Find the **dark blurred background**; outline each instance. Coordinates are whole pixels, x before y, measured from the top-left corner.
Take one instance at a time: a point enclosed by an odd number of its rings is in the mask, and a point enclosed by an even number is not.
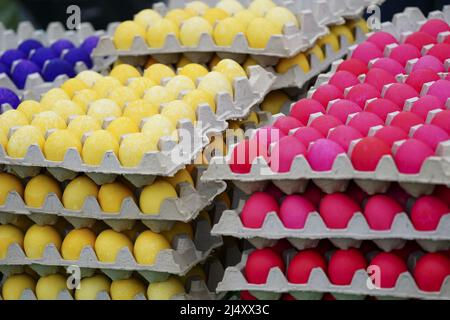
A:
[[[30,20],[38,27],[45,28],[50,21],[60,21],[65,22],[67,18],[66,9],[69,5],[75,4],[81,7],[82,22],[91,22],[96,29],[104,29],[109,22],[131,19],[135,13],[142,9],[151,7],[151,4],[158,1],[146,0],[40,0],[0,0],[0,21],[9,28],[15,28],[18,22],[24,20]],[[386,0],[382,7],[381,13],[383,21],[391,20],[393,14],[401,11],[408,6],[413,6],[421,8],[424,13],[442,8],[445,4],[450,4],[450,0]]]

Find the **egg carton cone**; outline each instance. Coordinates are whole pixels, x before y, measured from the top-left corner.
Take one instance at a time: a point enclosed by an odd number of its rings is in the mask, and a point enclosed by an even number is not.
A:
[[[217,292],[240,291],[248,291],[257,298],[263,300],[272,299],[276,299],[283,293],[288,293],[300,299],[321,299],[321,293],[330,293],[342,295],[365,296],[373,296],[391,299],[416,299],[439,300],[450,300],[450,275],[446,278],[442,285],[440,292],[426,292],[419,289],[412,276],[409,272],[401,273],[394,288],[380,288],[374,285],[365,270],[358,270],[355,274],[350,285],[342,286],[332,284],[322,269],[318,268],[313,269],[306,284],[297,284],[289,283],[286,277],[279,268],[272,268],[269,273],[266,283],[262,284],[249,284],[245,278],[244,270],[249,251],[245,251],[241,261],[237,266],[226,268],[223,280],[218,284]]]
[[[84,22],[79,25],[77,29],[71,30],[66,29],[64,25],[60,22],[50,22],[46,30],[36,30],[30,21],[24,21],[19,23],[16,31],[12,30],[7,30],[0,28],[0,52],[10,49],[17,48],[23,40],[32,39],[36,39],[48,47],[53,42],[59,39],[66,39],[78,46],[89,36],[98,36],[100,37],[105,35],[105,31],[101,30],[95,30],[93,26],[88,22]],[[59,87],[65,81],[69,79],[66,75],[61,75],[51,82],[47,82],[42,78],[40,74],[36,73],[28,76],[26,80],[24,89],[19,89],[6,74],[0,74],[0,87],[5,87],[10,89],[19,94],[23,94],[28,91],[32,91],[35,94],[41,94],[53,88]],[[99,71],[103,71],[107,69],[109,65],[115,61],[115,57],[97,57],[91,56],[93,64],[92,70]],[[90,69],[82,62],[78,62],[75,66],[75,73]]]
[[[292,24],[284,26],[283,34],[271,36],[265,48],[250,48],[244,33],[238,33],[231,46],[219,46],[215,44],[212,36],[206,33],[201,35],[197,46],[188,46],[182,45],[178,39],[171,33],[167,37],[164,46],[160,48],[153,48],[149,47],[144,39],[140,37],[135,38],[130,48],[126,50],[117,49],[114,44],[112,35],[118,24],[114,23],[108,29],[108,35],[101,37],[97,48],[93,51],[93,55],[99,57],[124,56],[171,55],[183,53],[188,54],[188,58],[195,62],[206,62],[210,60],[211,54],[216,52],[238,54],[249,54],[255,56],[265,56],[272,57],[273,63],[276,63],[276,58],[292,56],[311,47],[318,38],[327,34],[329,31],[327,27],[319,24],[314,15],[313,10],[306,10],[296,13],[297,18],[301,27],[299,28]],[[196,56],[189,55],[196,53]]]
[[[133,271],[155,273],[167,273],[179,275],[184,275],[193,267],[208,257],[211,252],[222,245],[222,241],[221,237],[210,235],[210,227],[207,221],[203,220],[197,222],[194,241],[183,235],[177,236],[173,242],[173,249],[167,249],[160,251],[154,264],[150,265],[144,265],[137,263],[129,249],[125,247],[117,254],[116,261],[112,263],[99,261],[92,247],[87,246],[81,251],[79,260],[73,261],[63,259],[54,244],[49,244],[44,250],[42,258],[36,259],[32,259],[28,258],[20,246],[16,243],[11,245],[8,249],[6,257],[0,261],[0,265],[37,265],[47,267],[67,267],[73,265],[83,268],[102,269],[106,273],[111,272],[117,274],[129,273]]]
[[[188,183],[182,183],[177,186],[179,197],[165,199],[162,203],[158,214],[146,214],[141,211],[138,204],[131,198],[124,199],[120,211],[116,213],[109,213],[102,210],[98,200],[94,197],[86,197],[83,207],[77,211],[65,209],[59,198],[53,193],[48,195],[41,208],[33,208],[26,205],[24,201],[17,192],[10,192],[4,205],[0,206],[0,212],[4,213],[0,218],[0,220],[7,221],[14,218],[13,215],[24,215],[40,225],[57,223],[58,217],[66,219],[77,228],[84,227],[91,227],[98,219],[103,221],[117,231],[129,230],[137,220],[147,223],[149,227],[158,226],[158,222],[169,225],[172,221],[188,222],[196,218],[200,212],[213,202],[214,198],[226,189],[226,182],[201,182],[199,175],[196,189]]]
[[[345,36],[339,36],[339,41],[340,47],[339,51],[334,51],[330,45],[326,44],[324,48],[325,60],[321,61],[313,53],[309,57],[309,62],[311,69],[305,73],[300,67],[296,66],[291,67],[286,73],[278,73],[272,68],[267,68],[277,77],[272,86],[272,90],[287,88],[303,88],[307,83],[330,67],[333,62],[345,56],[348,52],[349,48],[355,44],[361,43],[366,39],[366,35],[358,26],[355,30],[356,37],[355,38],[355,43],[350,44]]]

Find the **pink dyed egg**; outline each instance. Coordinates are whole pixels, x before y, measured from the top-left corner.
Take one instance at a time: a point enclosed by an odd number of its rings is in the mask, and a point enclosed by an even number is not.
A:
[[[374,44],[367,41],[363,43],[357,46],[357,47],[353,52],[351,56],[352,58],[357,59],[366,64],[367,64],[372,60],[377,58],[381,58],[383,56],[383,52]]]
[[[361,112],[362,110],[360,106],[354,102],[349,100],[341,99],[334,102],[331,102],[326,113],[333,116],[340,120],[342,123],[346,123],[347,119],[349,115],[354,113]]]
[[[450,27],[449,26],[445,21],[438,19],[431,19],[421,26],[420,31],[424,32],[430,35],[435,38],[437,37],[439,33],[447,31],[450,31]]]
[[[339,66],[337,70],[338,71],[347,71],[352,73],[356,76],[358,76],[362,74],[366,74],[368,71],[367,63],[365,63],[357,59],[351,58],[342,62]]]
[[[268,213],[273,212],[279,213],[279,208],[278,204],[275,198],[268,194],[263,192],[257,192],[252,194],[245,204],[242,211],[240,217],[244,227],[255,229],[261,228],[266,217]]]
[[[379,91],[374,87],[368,84],[360,84],[356,86],[355,86],[350,89],[346,95],[346,99],[350,100],[356,103],[362,108],[364,108],[366,101],[372,99],[376,98],[380,98],[380,91]]]
[[[431,122],[431,124],[435,125],[443,129],[449,134],[450,134],[450,110],[445,110],[441,112],[440,112],[434,116]]]
[[[450,81],[446,80],[438,80],[432,84],[428,90],[427,94],[430,95],[437,97],[441,102],[444,106],[450,97]]]
[[[345,151],[340,145],[333,141],[328,139],[319,139],[310,145],[308,151],[307,155],[307,159],[312,169],[316,171],[327,171],[331,170],[334,162],[336,158],[339,154],[345,154]]]
[[[411,86],[412,87],[419,93],[421,92],[422,88],[425,83],[439,80],[440,78],[434,70],[426,68],[422,69],[420,69],[412,72],[408,77],[405,83]]]
[[[294,158],[301,155],[306,155],[307,150],[303,144],[299,140],[292,136],[288,136],[281,139],[274,146],[271,150],[270,159],[270,166],[272,171],[285,173],[290,171]]]
[[[414,33],[407,37],[404,43],[413,45],[414,46],[419,50],[420,50],[426,45],[437,43],[434,37],[424,32],[418,32]]]
[[[367,103],[365,108],[364,111],[369,112],[370,112],[376,115],[384,122],[385,122],[388,114],[394,112],[400,112],[401,108],[393,102],[390,100],[382,98],[378,98],[371,101]]]
[[[346,151],[347,151],[351,142],[351,141],[359,139],[363,137],[361,133],[357,130],[349,126],[343,125],[331,129],[328,135],[328,139],[329,139],[337,143]]]
[[[390,73],[395,76],[399,74],[401,74],[405,73],[404,67],[398,62],[395,60],[391,58],[380,58],[371,66],[374,68],[382,69]]]
[[[422,196],[415,202],[411,210],[411,220],[415,228],[420,231],[431,231],[436,230],[442,217],[448,213],[449,213],[449,209],[446,203],[436,197],[432,196]]]
[[[335,117],[331,115],[321,115],[313,120],[309,125],[310,127],[315,129],[319,131],[323,136],[327,136],[330,129],[331,129],[343,124],[340,120]]]
[[[416,139],[409,139],[404,142],[397,150],[394,156],[395,162],[400,173],[409,174],[416,174],[420,172],[422,166],[426,159],[434,155],[433,150],[428,146],[422,142]]]
[[[396,38],[389,33],[381,31],[379,31],[370,36],[367,40],[367,41],[372,43],[376,45],[379,49],[383,51],[386,46],[390,44],[397,44],[398,42]]]
[[[253,142],[258,144],[258,155],[263,155],[265,156],[269,153],[267,153],[268,148],[273,142],[277,142],[278,141],[282,138],[286,136],[280,129],[273,127],[270,126],[258,129],[252,139]]]
[[[388,144],[387,144],[382,140],[378,138],[374,137],[367,137],[360,140],[353,148],[351,155],[351,159],[353,166],[356,170],[363,171],[375,171],[379,162],[383,156],[389,155],[391,154],[391,150]]]
[[[410,44],[400,44],[392,50],[389,57],[395,60],[401,64],[402,66],[406,66],[407,61],[421,57],[421,52],[414,46]]]
[[[408,137],[407,133],[401,129],[397,127],[389,126],[384,126],[384,127],[376,131],[375,135],[373,136],[383,141],[391,148],[392,146],[395,142],[407,139]]]
[[[388,84],[394,83],[397,81],[396,80],[393,74],[383,69],[377,68],[372,68],[367,74],[364,82],[372,86],[378,90],[380,92],[381,92],[384,86]]]
[[[266,283],[270,270],[274,268],[279,268],[284,274],[285,268],[284,263],[280,255],[273,250],[269,248],[265,248],[263,249],[257,249],[250,253],[247,259],[244,272],[246,278],[249,283],[256,284],[262,284]]]
[[[384,94],[384,98],[390,100],[400,107],[404,106],[406,100],[417,97],[419,96],[418,92],[412,87],[407,84],[399,83],[395,83],[391,85],[390,85],[388,89],[386,90]]]
[[[425,121],[420,117],[412,112],[408,111],[404,111],[399,113],[394,117],[390,123],[391,126],[397,127],[401,129],[406,133],[409,134],[411,127],[421,124]]]
[[[428,253],[423,256],[418,260],[413,273],[416,282],[419,288],[424,291],[429,292],[440,292],[445,279],[450,276],[450,258],[440,253]]]
[[[426,53],[429,55],[433,56],[437,58],[443,63],[448,59],[450,58],[450,44],[444,43],[439,43],[435,45]]]
[[[299,251],[292,259],[289,264],[287,271],[287,278],[289,283],[298,284],[304,284],[308,283],[310,275],[313,269],[320,268],[325,272],[326,268],[326,262],[322,255],[318,251],[313,249]]]
[[[390,230],[393,222],[396,215],[404,211],[400,204],[396,201],[390,197],[385,195],[377,195],[370,197],[365,206],[364,211],[364,215],[371,229],[381,231],[386,230]]]
[[[289,134],[292,129],[298,128],[303,126],[302,122],[301,122],[297,119],[291,116],[283,116],[276,120],[274,124],[272,125],[276,128],[277,128],[282,131],[285,135],[289,135]]]
[[[330,84],[335,86],[343,91],[346,88],[359,84],[359,81],[357,77],[352,73],[348,71],[338,71],[330,78],[329,83]]]
[[[423,119],[426,120],[430,111],[438,109],[443,109],[443,106],[441,102],[438,98],[434,96],[433,96],[428,95],[420,97],[417,101],[414,102],[412,108],[411,106],[411,111],[419,116]]]
[[[412,69],[412,72],[423,69],[430,69],[436,72],[445,72],[445,69],[443,64],[440,60],[435,57],[430,55],[426,55],[419,59],[414,65]]]
[[[365,270],[367,266],[367,261],[359,250],[352,248],[347,250],[338,250],[333,253],[329,262],[328,267],[328,275],[331,283],[337,285],[350,285],[356,272],[359,270]]]
[[[435,151],[439,144],[444,141],[449,141],[450,137],[446,132],[446,131],[437,126],[428,124],[424,124],[414,131],[414,133],[412,137],[425,143]]]
[[[303,125],[307,125],[309,121],[310,115],[316,113],[325,113],[325,109],[323,105],[319,102],[315,100],[311,99],[302,99],[298,101],[298,102],[294,104],[290,112],[290,116],[291,116],[297,119],[302,122]]]
[[[400,275],[408,271],[405,261],[401,259],[398,255],[392,253],[382,252],[374,257],[369,265],[378,267],[379,270],[378,277],[379,284],[374,281],[374,284],[381,288],[394,288]]]
[[[324,196],[320,204],[319,212],[325,223],[328,228],[333,229],[345,229],[348,225],[349,222],[356,212],[361,212],[360,206],[352,199],[346,195],[341,193],[335,193]]]
[[[257,156],[257,152],[256,148],[251,148],[250,146],[251,144],[249,140],[242,141],[233,149],[231,158],[229,164],[231,171],[238,174],[246,174],[250,172],[252,163]]]
[[[295,132],[293,136],[301,142],[302,142],[305,147],[308,148],[311,143],[324,137],[317,129],[310,127],[301,127]]]
[[[370,128],[381,125],[384,125],[384,121],[375,114],[368,112],[364,111],[355,115],[348,121],[348,125],[354,128],[360,132],[364,137],[368,135]]]
[[[330,101],[343,98],[343,94],[341,90],[338,88],[334,86],[329,84],[325,84],[325,85],[320,86],[313,94],[311,98],[321,103],[323,107],[327,107]]]
[[[299,195],[288,195],[284,200],[280,208],[280,219],[285,227],[291,229],[303,229],[306,221],[310,213],[316,210],[314,206],[306,197]]]

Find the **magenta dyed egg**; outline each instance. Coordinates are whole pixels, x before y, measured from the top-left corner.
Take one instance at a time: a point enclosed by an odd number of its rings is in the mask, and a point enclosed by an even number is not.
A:
[[[412,72],[423,69],[430,69],[436,72],[445,72],[445,69],[443,64],[439,59],[435,57],[430,55],[427,55],[422,57],[415,63],[413,67]]]
[[[352,101],[344,99],[340,99],[335,102],[331,103],[330,104],[327,111],[327,114],[331,115],[339,119],[342,123],[346,123],[348,116],[348,115],[362,111],[361,107],[359,105]]]
[[[382,69],[390,73],[395,76],[399,74],[401,74],[405,73],[404,67],[398,62],[395,60],[391,58],[379,58],[372,66],[373,68],[377,68]]]
[[[388,114],[394,112],[400,112],[401,108],[393,102],[390,100],[382,98],[378,98],[371,101],[367,103],[365,108],[364,111],[369,112],[375,114],[384,122],[386,121],[387,117]]]
[[[331,115],[321,115],[313,120],[309,125],[310,127],[314,128],[320,132],[324,137],[328,135],[329,130],[343,124],[340,120],[335,117]]]
[[[445,110],[436,114],[433,118],[431,122],[431,124],[435,125],[443,129],[449,134],[450,134],[450,110]]]
[[[367,63],[365,63],[357,59],[351,58],[342,62],[339,66],[337,70],[338,71],[347,71],[352,73],[356,76],[358,76],[362,74],[366,74],[368,71]]]
[[[391,148],[394,143],[398,141],[404,140],[408,138],[408,134],[400,128],[392,126],[383,126],[385,127],[378,129],[374,135],[374,137],[378,138],[383,141]]]
[[[284,263],[280,255],[276,252],[270,248],[266,248],[262,249],[257,249],[251,252],[248,257],[246,263],[244,272],[246,279],[248,283],[257,284],[263,284],[267,282],[268,276],[272,268],[279,268],[284,274],[285,268]]]
[[[394,117],[390,123],[391,126],[393,126],[397,127],[401,129],[406,133],[409,134],[411,127],[421,124],[425,121],[420,117],[414,113],[409,111],[404,111],[399,113]]]
[[[422,90],[422,88],[425,83],[439,80],[440,78],[434,70],[426,68],[422,69],[420,69],[412,72],[408,77],[405,83],[413,87],[419,94]]]
[[[357,46],[357,47],[353,52],[351,56],[352,58],[357,59],[366,64],[367,64],[372,60],[377,58],[381,58],[383,56],[383,52],[374,44],[367,41],[363,43]]]
[[[295,103],[292,108],[289,115],[299,120],[303,125],[307,125],[309,121],[310,115],[316,113],[325,113],[325,109],[323,105],[319,102],[315,100],[311,99],[302,99]]]
[[[374,195],[368,199],[364,209],[364,215],[370,228],[374,230],[378,230],[381,231],[386,230],[390,230],[396,215],[405,211],[398,202],[386,195]]]
[[[446,278],[450,277],[450,258],[444,254],[438,253],[428,253],[424,255],[417,261],[413,274],[418,287],[422,290],[428,292],[439,292],[442,290],[442,286]]]
[[[383,157],[391,154],[391,150],[388,144],[387,144],[382,140],[378,138],[374,137],[367,137],[360,140],[353,148],[351,154],[351,159],[353,166],[356,170],[363,171],[375,171],[380,160]]]
[[[261,228],[268,213],[272,212],[276,212],[278,215],[279,209],[278,203],[275,198],[268,194],[263,192],[256,192],[250,196],[248,200],[246,201],[240,216],[242,222],[245,227],[255,229]]]
[[[312,169],[316,171],[327,171],[331,170],[334,162],[338,155],[345,154],[345,150],[341,146],[335,142],[329,139],[319,139],[310,145],[308,151],[307,155],[307,159]]]
[[[407,140],[399,146],[394,156],[395,162],[400,173],[409,174],[415,174],[419,173],[425,160],[430,157],[434,155],[433,149],[424,143],[416,139]]]
[[[422,119],[426,120],[430,111],[438,109],[443,109],[443,105],[440,100],[436,97],[434,96],[427,95],[421,97],[413,103],[413,104],[410,111],[416,114],[422,118]]]
[[[352,73],[348,71],[338,71],[330,78],[329,83],[330,84],[335,86],[343,91],[346,88],[356,85],[360,83],[357,77]]]
[[[449,213],[449,209],[446,203],[438,198],[434,196],[422,196],[416,200],[411,210],[411,220],[415,228],[420,231],[431,231],[436,230],[442,217],[443,216]]]
[[[282,222],[285,227],[291,229],[303,229],[305,225],[307,219],[310,213],[316,210],[314,206],[306,197],[299,195],[288,195],[283,201],[281,205],[279,215]]]
[[[410,44],[400,44],[392,50],[389,56],[390,58],[395,60],[401,64],[402,66],[406,66],[407,61],[421,57],[421,53],[419,49],[418,49],[414,46]]]
[[[446,132],[446,131],[437,126],[429,124],[424,124],[414,131],[413,138],[414,138],[423,142],[429,146],[434,150],[438,147],[439,143],[450,140],[450,136]]]
[[[330,101],[343,98],[343,91],[338,88],[337,87],[330,84],[325,84],[321,86],[313,93],[313,94],[311,98],[317,101],[323,105],[326,109],[327,106]]]
[[[383,51],[386,46],[390,44],[397,44],[398,42],[396,38],[392,35],[389,33],[381,31],[380,31],[371,35],[367,40],[367,41],[372,43],[376,45],[379,49]]]
[[[374,257],[371,262],[369,266],[377,267],[379,271],[378,276],[378,283],[372,279],[375,285],[381,288],[394,288],[400,275],[408,271],[407,265],[404,260],[397,255],[393,253],[381,252]]]
[[[424,32],[422,32],[418,31],[413,33],[407,37],[404,43],[413,45],[414,46],[419,50],[420,50],[426,45],[432,44],[436,43],[436,39],[432,36]]]
[[[381,125],[384,125],[384,121],[375,114],[368,112],[364,111],[359,113],[358,113],[351,118],[348,122],[348,125],[354,128],[360,132],[364,137],[368,135],[370,128]]]
[[[428,90],[427,94],[430,95],[437,97],[441,102],[441,103],[445,105],[447,101],[450,97],[450,81],[446,80],[438,80],[432,84]]]
[[[325,137],[316,129],[311,127],[301,127],[295,132],[293,136],[301,142],[302,142],[305,147],[308,148],[311,143]]]
[[[380,91],[378,90],[374,87],[368,84],[359,84],[359,85],[352,87],[346,95],[346,99],[350,100],[356,103],[362,108],[364,108],[366,101],[372,99],[376,98],[380,98]]]
[[[233,150],[231,158],[229,162],[230,170],[235,173],[240,174],[248,174],[251,170],[251,166],[253,161],[257,156],[257,152],[256,148],[250,148],[251,143],[249,140],[245,140],[237,144]]]
[[[439,43],[435,45],[426,53],[429,55],[433,56],[437,58],[442,62],[444,63],[446,60],[450,58],[450,44],[444,43]]]
[[[421,26],[420,31],[424,32],[430,35],[435,38],[437,37],[439,33],[447,31],[450,31],[450,26],[444,21],[440,19],[430,19]]]
[[[347,250],[338,250],[333,253],[329,262],[328,267],[328,275],[331,283],[335,285],[341,285],[343,286],[350,285],[356,272],[359,270],[365,271],[367,266],[367,262],[362,253],[357,249],[352,248]]]
[[[407,84],[399,83],[395,83],[391,85],[390,85],[388,89],[386,90],[384,94],[384,98],[392,101],[397,105],[401,107],[404,106],[406,100],[417,97],[419,96],[418,92],[412,87]]]
[[[298,128],[303,126],[302,122],[301,122],[297,119],[291,116],[285,116],[278,118],[273,125],[276,129],[277,128],[282,131],[285,135],[289,135],[290,131],[293,129]]]
[[[302,155],[306,155],[307,150],[304,145],[299,140],[292,136],[288,136],[281,139],[275,144],[271,150],[270,157],[270,166],[273,172],[279,172],[284,173],[290,171],[293,161],[296,157]]]
[[[256,142],[258,146],[258,155],[267,155],[268,153],[267,151],[269,146],[274,142],[278,141],[282,138],[286,136],[280,129],[274,127],[268,126],[267,127],[261,128],[257,130],[255,134],[251,140]]]
[[[325,196],[320,203],[319,212],[326,226],[331,229],[343,229],[347,228],[348,224],[356,212],[361,212],[361,208],[353,199],[346,195],[342,193],[333,193]]]
[[[363,138],[362,134],[357,130],[349,126],[343,125],[342,125],[335,128],[331,129],[328,135],[328,139],[329,139],[337,143],[346,151],[347,151],[352,141],[355,140]]]
[[[393,74],[383,69],[377,68],[372,68],[367,74],[364,82],[372,86],[378,90],[380,92],[381,92],[384,86],[388,84],[394,83],[397,81],[396,80]]]

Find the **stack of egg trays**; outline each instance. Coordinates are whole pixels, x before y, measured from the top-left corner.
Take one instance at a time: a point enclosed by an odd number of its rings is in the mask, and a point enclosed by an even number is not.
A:
[[[350,47],[356,44],[362,43],[367,38],[363,30],[361,30],[357,25],[354,31],[355,37],[355,42],[351,45],[345,36],[339,36],[339,45],[340,49],[336,51],[327,43],[323,48],[325,59],[321,62],[316,55],[312,54],[308,57],[311,68],[306,74],[302,69],[297,66],[293,66],[286,73],[278,73],[271,67],[267,67],[267,70],[271,71],[276,77],[271,89],[274,90],[288,88],[303,88],[307,83],[330,67],[332,63],[346,55]]]
[[[439,144],[436,152],[437,156],[430,157],[423,164],[421,170],[418,174],[404,174],[399,172],[392,156],[383,156],[374,172],[365,172],[355,170],[347,154],[341,154],[336,158],[330,171],[321,172],[313,171],[305,157],[300,155],[294,159],[290,172],[284,173],[273,172],[262,157],[255,158],[250,173],[246,174],[237,174],[232,172],[228,164],[231,158],[233,147],[229,147],[229,154],[225,157],[216,157],[212,159],[210,165],[202,177],[206,181],[228,180],[233,182],[240,189],[249,195],[253,192],[262,190],[271,181],[285,193],[290,194],[303,191],[309,180],[313,180],[324,192],[331,193],[345,190],[349,180],[354,180],[367,193],[372,194],[386,191],[391,181],[399,182],[406,191],[415,196],[430,192],[438,184],[447,184],[450,179],[450,141],[444,141]],[[395,15],[392,23],[386,23],[382,25],[382,30],[395,30],[397,21],[403,29],[400,34],[407,32],[403,22],[408,21],[411,30],[416,30],[426,19],[418,8],[408,8],[402,13]],[[319,76],[316,85],[307,93],[310,98],[317,87],[328,82],[342,61],[338,61],[333,64],[331,73]],[[435,11],[430,14],[430,18],[440,18],[450,21],[450,6],[446,6],[442,11]],[[439,110],[431,110],[428,116],[427,123],[431,121]],[[421,95],[425,95],[431,83],[424,85]],[[412,60],[408,62],[407,70],[411,70],[416,60]],[[399,83],[405,81],[405,76],[401,75],[396,78]],[[374,126],[368,135],[373,135],[379,128]],[[322,114],[318,113],[311,115],[310,122]],[[395,150],[403,141],[399,141],[393,145]],[[394,113],[388,116],[387,123],[396,115]],[[353,141],[349,149],[350,153],[357,141]],[[445,63],[448,72],[450,68],[450,60]],[[405,102],[405,108],[411,105],[413,101]],[[279,115],[275,115],[269,122],[274,122]],[[450,106],[449,101],[446,107]]]
[[[283,35],[275,35],[270,38],[265,48],[261,49],[255,48],[250,48],[244,35],[238,34],[230,47],[219,46],[215,44],[211,35],[205,34],[201,35],[198,47],[191,47],[182,45],[174,35],[168,35],[164,46],[160,48],[149,48],[144,39],[140,37],[135,38],[130,49],[126,50],[119,50],[115,48],[112,37],[112,33],[101,38],[97,47],[94,51],[92,55],[101,57],[110,56],[143,56],[152,55],[157,60],[164,63],[172,63],[178,60],[178,56],[182,53],[189,59],[194,62],[203,63],[210,60],[213,53],[217,53],[221,58],[232,58],[233,60],[240,61],[243,55],[252,55],[259,62],[264,65],[272,65],[276,63],[279,58],[292,56],[311,47],[318,38],[325,35],[329,32],[328,28],[324,25],[319,24],[311,10],[306,10],[299,12],[295,12],[301,25],[300,30],[294,25],[289,25],[285,26]],[[163,14],[167,11],[167,7],[160,3],[153,8]],[[107,29],[113,32],[118,23]]]
[[[46,45],[50,45],[54,41],[61,39],[66,39],[78,45],[89,36],[103,36],[106,32],[101,30],[96,31],[90,23],[81,23],[78,29],[74,30],[66,30],[61,22],[51,22],[45,31],[41,30],[36,30],[30,22],[26,21],[19,23],[17,31],[0,28],[0,52],[10,49],[17,48],[20,43],[24,40],[31,39],[35,39]],[[60,75],[52,82],[47,82],[38,74],[32,74],[28,76],[23,90],[17,88],[15,84],[11,81],[7,75],[3,74],[0,77],[0,87],[5,87],[12,90],[17,93],[21,94],[27,91],[31,91],[36,95],[44,93],[52,88],[59,87],[69,78],[65,75]],[[93,62],[93,70],[101,72],[105,70],[116,59],[109,57],[96,57],[92,56]],[[75,66],[76,73],[89,69],[83,62],[78,62]]]
[[[450,212],[442,217],[438,227],[433,231],[419,231],[414,228],[406,212],[399,213],[394,219],[390,230],[378,231],[370,228],[362,212],[357,212],[349,222],[346,229],[329,229],[318,212],[311,212],[308,216],[303,229],[289,229],[284,226],[276,212],[268,213],[261,228],[256,229],[245,227],[241,221],[240,214],[248,197],[237,189],[233,200],[236,204],[234,210],[225,210],[219,220],[214,226],[212,230],[213,235],[229,236],[241,239],[246,239],[257,248],[262,248],[271,246],[281,239],[286,239],[296,248],[300,250],[316,247],[320,239],[328,239],[337,247],[341,249],[347,249],[351,247],[359,247],[363,240],[373,241],[379,248],[385,251],[390,251],[402,248],[408,240],[416,241],[425,251],[430,252],[450,250]]]
[[[209,206],[217,195],[223,192],[226,188],[226,182],[204,182],[200,180],[204,169],[198,168],[195,188],[189,183],[184,182],[177,185],[177,193],[179,197],[166,199],[162,202],[159,214],[146,214],[142,213],[137,203],[131,198],[126,198],[123,202],[120,211],[112,214],[103,211],[96,197],[87,197],[81,210],[77,211],[65,209],[59,198],[53,193],[49,194],[41,208],[33,208],[26,205],[24,201],[17,192],[11,192],[8,196],[5,203],[0,206],[0,222],[7,223],[14,219],[16,215],[23,215],[38,224],[54,224],[59,217],[64,218],[76,228],[92,227],[98,219],[104,222],[116,231],[129,230],[138,219],[149,228],[156,232],[167,230],[171,228],[174,222],[189,222],[196,218],[200,212]]]
[[[55,175],[65,176],[66,179],[75,172],[86,172],[93,180],[104,179],[100,176],[123,175],[132,180],[141,179],[147,180],[156,175],[163,176],[169,176],[173,175],[187,164],[191,163],[208,143],[211,136],[225,130],[228,125],[226,120],[244,117],[250,112],[251,107],[261,102],[265,95],[269,91],[274,79],[272,75],[259,66],[250,66],[249,71],[249,78],[243,77],[234,79],[234,98],[225,92],[217,94],[216,99],[217,112],[213,113],[208,105],[200,105],[197,110],[197,124],[193,123],[187,119],[183,119],[178,122],[178,130],[179,142],[177,143],[169,137],[162,137],[159,142],[159,151],[145,154],[140,165],[132,168],[123,167],[113,152],[106,153],[102,163],[98,166],[92,166],[84,164],[79,153],[75,150],[69,150],[62,162],[47,161],[41,150],[36,146],[32,145],[23,159],[10,158],[0,145],[0,163],[14,167],[14,171],[20,176],[30,175],[40,167],[45,167]],[[25,92],[24,98],[38,100],[41,94],[32,90]],[[7,104],[0,106],[2,112],[12,108]],[[103,124],[105,128],[114,119],[105,119]]]
[[[204,262],[203,269],[207,269],[207,282],[197,276],[192,276],[187,279],[187,293],[176,295],[170,300],[215,300],[220,299],[225,295],[221,293],[217,294],[215,291],[219,282],[222,278],[224,273],[224,267],[219,259],[213,257]],[[3,275],[3,280],[6,280],[10,276],[16,274],[24,273],[24,266],[18,266],[4,267],[0,266],[0,271]],[[38,300],[33,292],[26,288],[23,292],[20,300]],[[56,300],[74,300],[73,296],[64,288],[59,294]],[[84,268],[80,270],[82,278],[93,276],[97,270]],[[111,300],[110,296],[107,292],[103,291],[97,294],[96,300]],[[37,269],[35,270],[40,276],[44,276],[55,273],[52,270],[48,270]],[[169,275],[162,275],[158,278],[151,278],[146,281],[153,282],[164,281]],[[106,274],[111,280],[124,279],[128,278],[128,276],[124,277],[120,275],[116,276],[112,274]],[[132,300],[147,300],[144,295],[139,294]],[[2,284],[0,280],[0,289]],[[0,300],[2,300],[1,294],[0,296]]]
[[[417,299],[450,300],[450,276],[445,279],[440,292],[427,292],[420,290],[410,272],[405,272],[399,276],[395,287],[391,288],[379,288],[373,285],[372,281],[365,270],[360,270],[356,271],[350,284],[344,286],[332,284],[325,273],[321,268],[317,268],[313,269],[306,284],[297,284],[289,283],[286,277],[281,270],[277,267],[270,270],[266,283],[262,284],[249,284],[245,278],[244,271],[247,258],[251,251],[251,249],[244,252],[241,260],[236,266],[227,268],[225,272],[223,280],[218,284],[217,292],[240,291],[250,291],[251,294],[261,300],[269,299],[277,299],[283,293],[288,293],[299,299],[315,299],[318,293],[330,293],[342,294],[346,299],[358,296],[374,296],[380,299]],[[288,261],[296,254],[295,250],[288,250],[283,254],[286,261]],[[416,261],[410,261],[413,265]]]

